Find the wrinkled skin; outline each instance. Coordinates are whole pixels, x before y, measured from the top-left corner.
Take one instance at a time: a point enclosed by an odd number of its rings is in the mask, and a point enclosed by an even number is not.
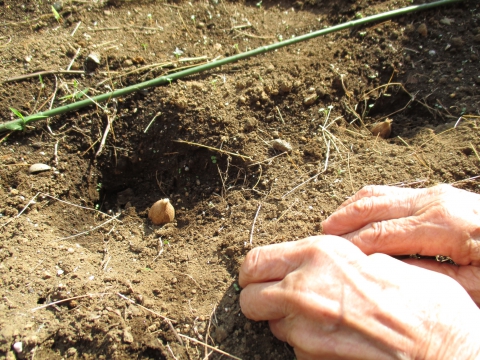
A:
[[[480,195],[457,189],[447,185],[442,185],[424,189],[408,189],[385,186],[369,186],[364,188],[342,204],[322,225],[325,234],[338,235],[350,241],[361,249],[365,254],[382,253],[393,255],[416,254],[432,256],[443,255],[452,258],[458,266],[426,260],[407,260],[406,262],[445,274],[455,279],[466,289],[476,303],[480,305]]]
[[[273,334],[294,347],[298,359],[447,359],[480,358],[480,311],[472,299],[478,302],[478,243],[480,196],[448,187],[442,186],[423,190],[402,189],[387,187],[367,187],[346,202],[323,223],[324,232],[341,236],[319,236],[298,241],[256,248],[249,252],[240,270],[239,284],[244,288],[241,294],[240,303],[243,313],[252,320],[268,320]],[[443,255],[451,257],[459,266],[412,260],[402,262],[379,252],[393,255],[417,253],[424,255]]]

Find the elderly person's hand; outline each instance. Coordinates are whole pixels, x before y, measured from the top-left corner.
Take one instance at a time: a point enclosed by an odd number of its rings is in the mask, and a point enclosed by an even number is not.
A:
[[[480,358],[480,311],[462,287],[450,278],[441,274],[409,265],[383,254],[366,255],[350,242],[336,236],[318,236],[299,241],[272,245],[253,249],[248,254],[240,270],[239,282],[243,289],[240,298],[241,307],[244,314],[254,320],[269,320],[271,329],[275,336],[293,346],[298,359],[454,359]]]
[[[428,256],[442,255],[450,257],[458,266],[426,260],[409,259],[405,262],[446,274],[458,281],[469,293],[476,303],[480,305],[480,195],[457,189],[447,185],[441,185],[423,189],[412,189],[383,186],[367,186],[346,201],[326,220],[322,223],[325,234],[337,235],[349,240],[367,254],[382,253],[393,255],[418,254]]]

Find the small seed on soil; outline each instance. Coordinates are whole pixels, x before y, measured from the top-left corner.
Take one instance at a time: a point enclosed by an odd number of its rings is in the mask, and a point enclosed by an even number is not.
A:
[[[293,148],[292,147],[287,141],[279,139],[275,139],[272,143],[272,146],[275,150],[283,152],[291,152]]]
[[[373,125],[371,129],[371,133],[375,136],[378,136],[384,139],[388,138],[390,136],[391,132],[391,124],[393,120],[388,118],[384,121]]]
[[[42,172],[47,171],[51,169],[51,167],[45,164],[38,163],[30,166],[29,171],[32,174],[36,174]]]
[[[151,207],[149,211],[148,216],[154,225],[159,225],[171,222],[174,220],[175,214],[175,210],[173,206],[168,199],[163,199],[158,201]]]

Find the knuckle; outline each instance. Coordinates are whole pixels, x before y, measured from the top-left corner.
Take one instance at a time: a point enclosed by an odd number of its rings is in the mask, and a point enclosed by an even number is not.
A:
[[[368,229],[368,236],[364,236],[361,240],[361,242],[369,247],[370,252],[374,252],[378,249],[382,248],[383,244],[385,244],[388,237],[389,232],[385,221],[381,221],[379,222],[375,222],[371,224],[370,229]]]
[[[357,217],[355,216],[369,217],[371,214],[374,208],[374,204],[371,198],[367,197],[360,200],[351,204],[351,210],[352,214],[351,215]]]
[[[360,197],[369,196],[374,196],[376,192],[377,186],[373,185],[368,185],[366,186],[365,186],[357,193]]]
[[[452,186],[447,184],[439,184],[435,186],[428,189],[426,190],[432,192],[435,194],[440,195],[447,194],[457,189]]]
[[[372,242],[377,243],[382,239],[386,232],[385,228],[385,224],[382,220],[382,222],[376,222],[372,224],[371,231],[371,236]]]

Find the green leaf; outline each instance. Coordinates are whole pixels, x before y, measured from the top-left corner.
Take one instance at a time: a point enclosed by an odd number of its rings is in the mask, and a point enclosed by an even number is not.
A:
[[[9,107],[10,110],[19,118],[23,120],[24,118],[23,114],[19,113],[21,112],[16,109],[12,107]]]
[[[51,6],[52,13],[54,14],[55,19],[59,22],[61,22],[61,17],[60,15],[54,7],[55,6]]]
[[[81,91],[75,94],[75,99],[77,99],[77,100],[81,98],[85,95],[88,94],[89,90],[89,88],[86,88]]]

